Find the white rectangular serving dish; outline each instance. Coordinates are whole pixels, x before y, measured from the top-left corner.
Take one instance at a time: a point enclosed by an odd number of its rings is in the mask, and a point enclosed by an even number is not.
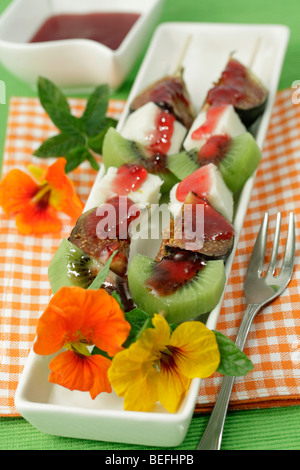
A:
[[[88,393],[73,392],[48,382],[48,365],[51,358],[38,356],[31,352],[24,369],[16,394],[15,403],[19,413],[35,427],[45,433],[68,437],[152,446],[174,447],[180,445],[185,437],[194,411],[200,384],[200,379],[194,379],[186,396],[177,413],[173,414],[168,413],[158,404],[152,413],[123,411],[123,401],[114,394],[102,394],[92,401]],[[183,64],[185,68],[184,78],[196,109],[199,109],[212,82],[218,78],[231,52],[236,51],[236,58],[248,64],[258,38],[260,45],[252,69],[263,81],[269,90],[269,98],[266,110],[257,127],[256,134],[258,144],[262,148],[266,135],[279,81],[283,61],[289,37],[289,31],[285,26],[275,25],[214,24],[190,23],[165,23],[158,27],[134,84],[122,117],[118,125],[120,130],[128,113],[130,101],[150,83],[172,72],[188,35],[192,36]],[[253,176],[246,184],[240,198],[235,216],[234,225],[236,233],[235,247],[226,265],[226,272],[229,276],[239,237],[250,198],[255,177]],[[209,315],[206,323],[209,328],[215,329],[223,300]],[[157,252],[157,245],[152,248],[154,257]]]
[[[163,0],[83,0],[14,0],[0,17],[0,59],[4,66],[12,73],[35,89],[38,77],[43,76],[50,79],[58,86],[67,91],[78,92],[89,91],[102,83],[106,83],[115,89],[121,85],[144,49],[158,22],[163,8]],[[65,13],[70,14],[84,14],[96,12],[128,12],[139,13],[140,17],[133,26],[117,50],[113,50],[98,42],[86,39],[74,39],[36,43],[28,42],[47,18],[53,15]]]

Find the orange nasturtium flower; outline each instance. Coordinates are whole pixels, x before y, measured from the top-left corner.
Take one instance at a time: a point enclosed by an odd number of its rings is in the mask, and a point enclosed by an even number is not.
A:
[[[30,175],[18,169],[11,170],[3,179],[0,184],[0,205],[7,214],[16,215],[16,225],[19,231],[24,234],[40,234],[56,232],[60,230],[62,225],[57,212],[63,212],[73,219],[77,219],[81,215],[83,208],[83,204],[78,197],[75,191],[73,184],[70,179],[66,176],[65,171],[66,160],[63,158],[59,158],[45,171],[39,168],[29,164]]]
[[[143,331],[139,338],[126,349],[117,354],[113,359],[108,374],[112,387],[119,396],[124,396],[124,409],[134,411],[151,411],[158,400],[168,411],[174,413],[178,408],[189,387],[192,378],[207,378],[217,370],[220,360],[220,354],[214,333],[201,322],[194,321],[181,323],[172,333],[168,324],[164,317],[156,314],[153,318],[152,323],[154,328],[149,328]]]
[[[49,355],[59,353],[50,362],[49,366],[50,370],[49,381],[58,384],[71,390],[89,391],[93,399],[101,392],[111,392],[111,386],[108,380],[107,373],[112,361],[102,355],[91,355],[89,346],[95,345],[111,357],[122,350],[122,345],[129,335],[130,327],[117,301],[103,289],[95,290],[88,290],[73,286],[62,288],[54,295],[45,311],[39,320],[37,328],[37,338],[34,344],[34,352],[40,355]]]

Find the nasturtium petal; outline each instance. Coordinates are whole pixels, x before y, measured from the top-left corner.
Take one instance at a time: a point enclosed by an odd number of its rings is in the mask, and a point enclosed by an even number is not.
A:
[[[106,358],[100,355],[90,356],[85,356],[83,357],[70,351],[64,351],[56,356],[51,361],[49,365],[51,372],[49,376],[49,381],[55,383],[71,390],[77,390],[85,392],[89,391],[93,400],[100,392],[111,392],[111,386],[107,377],[107,371],[110,366],[110,361]]]
[[[16,225],[20,233],[27,235],[33,234],[40,235],[47,233],[55,233],[61,231],[62,224],[57,214],[56,210],[49,206],[45,207],[39,204],[30,203],[26,206],[23,206],[22,211],[16,215]]]
[[[173,332],[170,341],[170,345],[175,347],[179,352],[175,355],[176,364],[181,373],[188,378],[206,378],[212,375],[217,369],[220,362],[220,355],[218,346],[214,332],[208,329],[202,322],[195,321],[181,323]]]
[[[76,220],[81,214],[84,206],[76,193],[72,182],[65,174],[65,167],[67,162],[65,158],[58,158],[48,169],[46,173],[45,178],[51,187],[51,192],[49,202],[49,204],[57,210],[63,212]]]
[[[109,379],[116,393],[120,396],[124,396],[127,390],[133,383],[140,382],[143,378],[152,368],[152,361],[148,350],[141,347],[139,342],[132,343],[132,345],[128,348],[123,350],[115,355],[115,356],[112,360],[112,364],[108,372]]]
[[[152,410],[158,399],[156,378],[157,380],[156,374],[151,374],[144,376],[141,380],[133,382],[128,388],[125,395],[124,400],[124,409],[130,411],[135,411],[148,412]]]
[[[22,171],[18,169],[13,169],[3,178],[0,184],[0,205],[6,214],[16,214],[29,204],[32,198],[36,195],[39,190],[39,186],[29,175]]]

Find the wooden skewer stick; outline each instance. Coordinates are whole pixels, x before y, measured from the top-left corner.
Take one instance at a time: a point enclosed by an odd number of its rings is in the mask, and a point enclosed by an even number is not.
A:
[[[190,41],[193,35],[189,34],[186,39],[183,47],[178,60],[175,68],[174,75],[176,75],[182,73],[182,68],[183,68],[182,64],[188,49]]]
[[[258,37],[256,41],[255,46],[252,53],[248,66],[251,69],[255,61],[255,59],[257,55],[260,45],[261,41],[261,37]]]

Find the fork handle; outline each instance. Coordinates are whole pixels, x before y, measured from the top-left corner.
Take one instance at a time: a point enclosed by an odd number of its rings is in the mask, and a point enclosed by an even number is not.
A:
[[[197,447],[197,450],[220,450],[223,432],[227,411],[232,390],[235,379],[235,377],[225,376],[212,413],[210,419],[203,435]],[[259,304],[249,304],[243,316],[235,342],[236,346],[241,350],[243,350],[251,325],[255,316],[262,306]]]

